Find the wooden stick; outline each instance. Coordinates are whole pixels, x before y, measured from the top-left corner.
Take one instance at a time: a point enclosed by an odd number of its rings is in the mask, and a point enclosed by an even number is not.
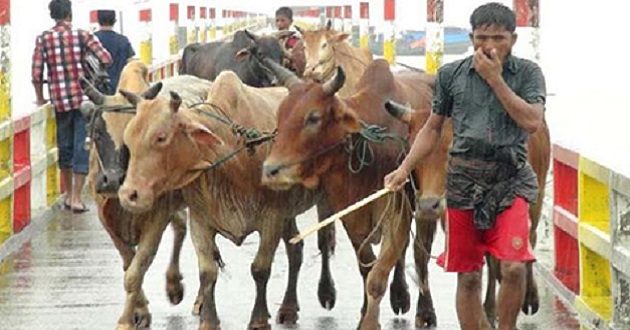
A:
[[[393,191],[387,188],[384,188],[349,206],[343,210],[316,224],[308,228],[304,231],[294,237],[290,241],[290,243],[295,244],[302,240],[306,237],[316,232],[324,227],[345,216],[361,208],[388,193]]]

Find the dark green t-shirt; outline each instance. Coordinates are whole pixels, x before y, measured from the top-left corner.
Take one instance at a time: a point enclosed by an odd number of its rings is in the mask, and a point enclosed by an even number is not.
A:
[[[465,59],[444,65],[438,72],[436,84],[436,91],[433,102],[433,111],[438,114],[451,117],[453,122],[453,144],[450,152],[451,156],[460,156],[491,161],[507,155],[496,155],[507,147],[516,151],[519,160],[526,156],[526,144],[528,133],[522,128],[518,126],[505,110],[492,89],[480,75],[475,72],[472,56]],[[546,94],[544,78],[541,70],[538,65],[531,61],[508,55],[505,62],[502,75],[508,86],[520,97],[529,103],[540,103],[544,105]]]
[[[532,204],[538,195],[538,188],[535,174],[527,159],[527,145],[528,133],[515,122],[505,110],[492,89],[475,70],[472,56],[465,59],[444,65],[438,70],[433,106],[433,112],[452,118],[453,127],[453,140],[451,148],[447,184],[447,202],[449,207],[461,209],[475,209],[475,226],[480,229],[492,228],[496,215],[512,204],[515,196],[522,197]],[[544,78],[539,66],[533,62],[508,55],[504,64],[502,75],[509,87],[520,97],[529,103],[541,103],[544,107],[546,94]]]

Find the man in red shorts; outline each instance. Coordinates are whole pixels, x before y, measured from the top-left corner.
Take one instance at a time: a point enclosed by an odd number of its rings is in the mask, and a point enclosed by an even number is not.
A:
[[[472,28],[471,39],[475,52],[467,58],[444,65],[438,70],[432,114],[416,138],[410,152],[398,169],[384,178],[385,187],[395,190],[401,189],[413,169],[428,155],[439,141],[445,117],[451,117],[453,126],[453,141],[449,153],[447,184],[446,251],[439,261],[446,271],[458,273],[456,307],[461,329],[478,329],[482,315],[481,292],[481,271],[485,253],[489,253],[501,261],[502,280],[497,303],[499,330],[513,330],[525,296],[526,263],[535,261],[528,238],[530,224],[528,205],[536,200],[538,189],[535,174],[527,159],[527,136],[536,131],[542,122],[546,94],[544,78],[539,66],[533,62],[510,55],[517,37],[515,33],[515,15],[509,8],[497,3],[488,3],[477,8],[469,18]]]

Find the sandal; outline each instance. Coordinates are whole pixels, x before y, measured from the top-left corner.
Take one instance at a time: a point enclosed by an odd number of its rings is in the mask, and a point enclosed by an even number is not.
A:
[[[62,206],[63,209],[66,210],[71,210],[72,208],[70,204],[67,200],[64,200]]]
[[[89,210],[83,202],[81,205],[83,207],[79,208],[72,208],[72,213],[75,214],[79,214],[84,213],[89,211]]]

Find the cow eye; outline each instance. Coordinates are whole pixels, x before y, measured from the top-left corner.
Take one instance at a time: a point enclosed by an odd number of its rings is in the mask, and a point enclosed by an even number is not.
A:
[[[327,43],[323,43],[321,47],[323,49],[325,49],[327,47]]]
[[[313,111],[307,115],[304,122],[304,126],[310,126],[319,124],[321,119],[320,115],[317,111]]]
[[[156,141],[158,144],[162,144],[166,142],[167,138],[167,135],[164,133],[162,133],[158,135]]]

